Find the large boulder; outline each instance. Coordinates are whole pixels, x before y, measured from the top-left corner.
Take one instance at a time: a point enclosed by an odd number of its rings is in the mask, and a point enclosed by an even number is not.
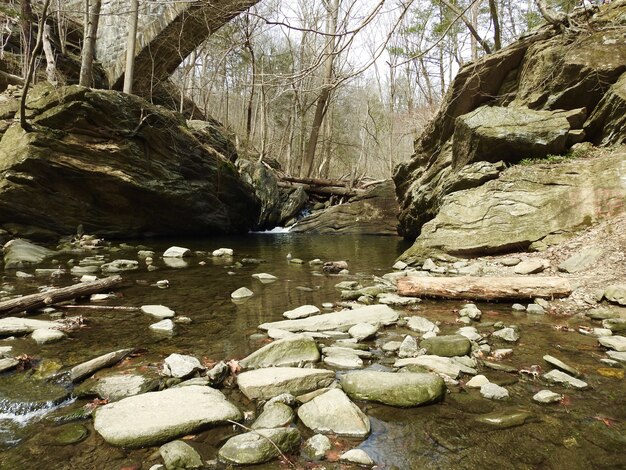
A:
[[[254,352],[239,362],[240,366],[246,369],[253,369],[266,367],[283,366],[296,366],[301,363],[314,363],[320,361],[320,354],[316,342],[311,337],[303,335],[295,335],[283,339],[277,340],[269,344]]]
[[[344,392],[338,389],[333,389],[325,393],[302,405],[298,410],[298,416],[305,426],[314,431],[321,433],[331,433],[339,436],[358,437],[364,437],[368,435],[370,431],[370,423],[369,419],[348,397]]]
[[[608,145],[624,142],[624,85],[622,75],[626,70],[626,44],[623,40],[625,2],[615,2],[598,10],[578,9],[574,21],[586,23],[590,27],[565,33],[547,24],[499,51],[463,66],[452,83],[436,116],[426,127],[415,143],[415,152],[410,161],[398,165],[393,176],[400,207],[399,233],[409,239],[419,237],[424,224],[436,216],[447,195],[481,184],[465,183],[465,175],[478,162],[494,162],[517,163],[520,159],[541,157],[551,153],[562,153],[578,140],[586,139],[597,144]],[[584,124],[581,120],[583,107],[588,117]],[[511,244],[506,250],[518,249],[517,245]]]
[[[236,168],[224,155],[196,138],[181,115],[153,105],[134,95],[74,86],[54,88],[43,85],[30,90],[26,115],[34,130],[26,133],[16,122],[0,139],[0,219],[8,231],[14,234],[28,233],[33,226],[58,234],[72,234],[81,223],[86,231],[109,237],[158,235],[219,234],[248,231],[258,214],[258,204],[251,187],[242,181]]]
[[[452,254],[500,253],[510,250],[517,250],[544,246],[577,232],[606,217],[617,215],[625,210],[626,189],[622,182],[622,162],[626,157],[626,153],[578,160],[558,165],[539,165],[517,166],[508,170],[497,180],[489,182],[478,188],[454,193],[445,198],[437,216],[422,227],[422,232],[412,247],[401,256],[402,261],[413,263],[422,261],[434,252],[441,251]]]
[[[94,428],[109,444],[125,447],[137,447],[157,445],[197,431],[211,425],[226,423],[230,420],[241,420],[242,413],[219,391],[206,386],[194,385],[185,387],[175,388],[133,396],[103,406],[97,409],[94,420]]]
[[[333,206],[321,211],[317,211],[308,216],[301,219],[291,230],[292,232],[305,233],[340,234],[397,235],[397,217],[399,209],[395,196],[393,181],[389,180],[377,186],[364,195],[355,197],[346,203]]]
[[[344,391],[353,399],[377,402],[392,406],[405,407],[419,406],[441,400],[446,390],[444,382],[438,375],[429,373],[397,373],[373,371],[359,371],[348,373],[342,376],[341,385]]]

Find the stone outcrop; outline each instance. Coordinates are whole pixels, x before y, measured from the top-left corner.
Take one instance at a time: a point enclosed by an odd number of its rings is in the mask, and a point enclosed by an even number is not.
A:
[[[4,228],[15,235],[32,232],[33,225],[44,235],[73,234],[80,223],[85,230],[109,237],[122,237],[160,235],[221,234],[247,231],[257,217],[258,205],[251,188],[241,180],[236,168],[226,156],[230,151],[228,147],[212,148],[194,136],[202,131],[190,129],[181,115],[157,107],[137,97],[112,91],[96,91],[76,86],[55,88],[40,86],[30,91],[27,115],[35,130],[26,134],[16,123],[8,129],[0,142],[0,217]]]
[[[389,180],[377,186],[364,195],[355,197],[346,203],[332,206],[324,210],[315,212],[301,219],[290,231],[298,233],[341,234],[397,235],[397,217],[399,209],[395,196],[393,182]]]
[[[499,198],[483,215],[490,219],[494,210],[503,211],[522,204],[530,211],[532,193],[541,186],[554,185],[557,193],[562,181],[549,182],[544,178],[541,183],[518,176],[520,186],[511,186],[513,177],[484,184],[499,177],[505,164],[517,163],[524,159],[539,159],[551,154],[563,154],[576,142],[587,141],[600,145],[622,144],[625,139],[623,130],[626,89],[626,43],[624,39],[626,3],[614,2],[587,18],[584,9],[579,9],[576,20],[590,26],[563,34],[550,26],[542,27],[503,49],[464,66],[451,85],[439,111],[417,140],[413,157],[396,168],[394,180],[400,206],[399,233],[407,238],[429,238],[439,222],[423,226],[440,212],[456,204],[460,212],[466,210],[476,215],[473,205],[479,197],[479,193],[464,190],[485,186],[479,198],[493,197],[488,191],[498,191]],[[552,211],[548,217],[550,228],[547,234],[520,234],[519,224],[510,228],[497,221],[498,229],[523,240],[511,240],[508,246],[500,245],[497,250],[506,251],[526,248],[531,243],[552,233],[572,231],[572,225],[558,226],[562,214]],[[461,244],[460,251],[481,251],[480,243]],[[453,237],[461,239],[474,231],[469,227]],[[567,218],[585,219],[588,214],[574,215],[570,213]],[[521,192],[529,193],[526,201],[520,201]],[[595,193],[605,191],[601,185]],[[476,240],[485,233],[476,234]]]

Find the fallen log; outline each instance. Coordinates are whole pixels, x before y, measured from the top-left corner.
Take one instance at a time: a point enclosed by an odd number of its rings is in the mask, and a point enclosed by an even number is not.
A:
[[[353,197],[365,194],[367,191],[361,189],[341,187],[333,187],[309,185],[310,184],[295,183],[284,181],[278,181],[278,187],[288,187],[290,188],[301,187],[308,193],[327,195],[333,196],[332,195]]]
[[[61,302],[86,296],[116,287],[123,281],[120,275],[115,275],[91,282],[87,282],[56,289],[45,292],[28,295],[5,301],[0,303],[0,315],[7,315],[29,310],[32,310],[56,304]]]
[[[70,310],[74,309],[85,310],[95,310],[118,311],[123,311],[136,312],[142,309],[139,307],[121,306],[99,305],[60,305],[56,307],[60,309]]]
[[[572,289],[568,279],[556,277],[524,276],[514,277],[414,277],[408,276],[397,280],[398,294],[402,296],[425,297],[430,297],[447,299],[484,300],[507,300],[545,298],[557,298],[570,296]]]
[[[350,182],[339,180],[335,180],[316,178],[297,177],[289,176],[284,176],[280,179],[287,182],[299,183],[309,185],[325,187],[348,187]]]

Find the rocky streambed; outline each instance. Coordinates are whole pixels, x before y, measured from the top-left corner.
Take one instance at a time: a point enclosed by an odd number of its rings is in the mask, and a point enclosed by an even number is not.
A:
[[[385,269],[404,247],[389,239],[358,237],[325,238],[285,235],[209,241],[178,241],[179,250],[165,244],[104,244],[89,236],[51,251],[6,248],[2,298],[117,273],[125,279],[120,288],[68,304],[0,319],[2,370],[0,377],[1,468],[226,468],[230,465],[254,465],[258,468],[356,468],[360,465],[382,468],[474,468],[491,464],[503,468],[619,468],[623,463],[625,405],[623,383],[626,354],[624,293],[618,285],[603,289],[601,304],[573,307],[570,300],[529,299],[499,304],[439,301],[400,296],[396,291],[397,278],[510,272],[524,277],[529,272],[555,269],[550,260],[501,258],[449,262],[431,259],[418,269],[399,264]]]

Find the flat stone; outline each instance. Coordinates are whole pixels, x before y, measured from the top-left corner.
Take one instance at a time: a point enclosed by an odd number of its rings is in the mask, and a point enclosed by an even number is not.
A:
[[[231,293],[231,298],[235,300],[244,299],[253,296],[254,294],[251,290],[245,287],[241,287]]]
[[[555,369],[543,375],[543,378],[551,382],[560,383],[568,385],[578,389],[584,389],[588,387],[587,383],[583,381],[569,375],[559,370]]]
[[[37,344],[45,344],[57,342],[65,338],[66,334],[61,331],[53,329],[37,329],[30,335]]]
[[[349,352],[334,352],[324,357],[323,362],[328,365],[332,367],[346,369],[355,369],[363,367],[364,364],[362,359],[354,352]]]
[[[271,328],[276,328],[288,331],[316,331],[345,330],[359,323],[375,323],[383,325],[388,325],[397,322],[399,317],[397,312],[385,305],[373,305],[354,309],[318,315],[302,319],[292,320],[287,320],[262,324],[258,327],[263,330],[267,330]]]
[[[480,392],[482,396],[489,399],[501,400],[509,398],[509,394],[508,390],[494,383],[489,382],[484,384],[480,387]]]
[[[409,306],[414,305],[421,302],[421,299],[414,297],[410,297],[400,296],[394,293],[382,293],[377,296],[377,302],[381,304],[393,306]]]
[[[165,251],[162,256],[164,258],[180,258],[193,256],[191,250],[183,247],[173,246]]]
[[[152,316],[156,318],[161,319],[171,318],[175,316],[175,312],[169,308],[165,306],[161,305],[141,305],[141,311]]]
[[[218,456],[219,460],[237,465],[252,465],[267,462],[279,457],[281,453],[285,454],[289,454],[293,452],[298,448],[301,439],[300,432],[294,428],[279,428],[277,429],[261,429],[235,436],[229,439],[219,451]]]
[[[15,317],[8,317],[0,319],[0,336],[7,336],[27,334],[39,329],[56,329],[63,325],[59,322],[53,321],[39,320]]]
[[[254,273],[256,274],[252,274],[252,277],[256,279],[265,284],[274,282],[278,279],[276,276],[266,273]]]
[[[320,354],[315,341],[311,338],[302,334],[291,334],[283,339],[277,340],[264,346],[238,362],[243,369],[255,369],[267,367],[286,366],[295,366],[306,363],[314,363],[320,361]]]
[[[302,405],[298,410],[298,416],[304,425],[316,432],[327,434],[329,433],[341,436],[356,437],[364,437],[368,435],[370,431],[370,424],[369,419],[348,397],[344,392],[338,389],[333,389]]]
[[[496,331],[492,333],[492,336],[496,337],[508,342],[515,342],[519,340],[519,335],[513,328],[507,327]]]
[[[358,341],[362,341],[371,338],[377,334],[379,327],[375,325],[368,323],[358,323],[350,328],[348,331],[349,334]]]
[[[422,265],[421,269],[424,271],[432,271],[432,270],[437,268],[438,267],[431,258],[427,258]]]
[[[480,341],[482,338],[482,336],[475,327],[469,326],[465,326],[467,327],[462,327],[457,330],[457,334],[463,336],[469,340],[472,341]]]
[[[122,349],[108,353],[82,363],[71,368],[69,372],[70,378],[72,382],[77,382],[91,375],[100,369],[111,366],[117,363],[134,351],[133,347],[128,349]]]
[[[177,470],[198,469],[203,467],[203,463],[202,459],[196,450],[184,441],[178,440],[167,443],[159,448],[159,452],[164,461],[166,470]]]
[[[283,317],[291,320],[305,318],[309,317],[312,315],[316,315],[320,313],[320,309],[313,305],[304,305],[292,310],[287,311],[283,313]]]
[[[544,355],[543,360],[555,367],[567,373],[576,377],[580,377],[582,375],[580,371],[566,364],[562,361],[550,355]]]
[[[522,261],[518,258],[514,257],[508,257],[500,260],[500,264],[504,266],[510,267],[515,266],[521,262]]]
[[[623,306],[626,306],[626,285],[612,285],[607,288],[604,293],[604,297],[610,302],[616,303]]]
[[[424,333],[430,332],[437,333],[439,332],[439,327],[429,320],[425,318],[417,316],[410,316],[407,321],[407,327],[413,331]]]
[[[506,410],[500,411],[500,410],[479,417],[475,420],[479,423],[486,425],[491,428],[498,429],[505,429],[525,424],[528,419],[532,416],[529,412],[522,410]]]
[[[185,435],[194,433],[211,425],[222,424],[230,420],[239,421],[243,415],[234,405],[227,401],[222,393],[209,387],[197,385],[170,389],[157,392],[152,392],[126,398],[117,402],[104,405],[95,411],[94,428],[109,444],[132,448],[157,445]]]
[[[438,336],[422,340],[420,343],[420,348],[426,349],[427,353],[428,354],[436,356],[451,357],[468,355],[471,350],[471,341],[464,336],[460,335],[445,335],[443,336]]]
[[[548,404],[558,402],[563,399],[563,395],[553,392],[549,390],[541,390],[535,394],[532,398],[536,402],[544,404]]]
[[[198,359],[192,356],[173,353],[164,359],[164,365],[163,369],[166,375],[177,378],[185,379],[198,371],[204,370],[205,368]]]
[[[154,331],[164,333],[171,333],[175,330],[175,325],[171,319],[165,319],[150,325],[149,328]]]
[[[343,453],[339,456],[339,460],[345,462],[353,463],[362,466],[373,466],[374,462],[370,456],[362,449],[352,449]]]
[[[117,401],[127,397],[141,394],[149,391],[153,391],[158,385],[158,381],[136,374],[120,374],[118,375],[109,375],[98,379],[93,389],[96,394],[101,398],[111,401]]]
[[[619,313],[613,310],[608,309],[604,308],[596,308],[586,312],[586,316],[594,320],[602,320],[615,318],[619,318]]]
[[[484,385],[490,382],[489,381],[489,380],[486,376],[482,375],[477,375],[471,378],[465,385],[470,388],[480,388]]]
[[[594,247],[589,247],[571,256],[558,266],[559,271],[562,271],[570,273],[576,273],[584,270],[594,264],[602,255],[602,250]]]
[[[521,262],[515,266],[514,271],[517,274],[523,275],[534,274],[543,271],[550,263],[546,260],[540,259],[529,259]]]
[[[350,347],[346,345],[341,346],[342,343],[335,343],[335,345],[322,348],[322,353],[329,356],[335,354],[353,354],[359,357],[364,358],[370,358],[374,355],[370,351],[362,350]],[[355,344],[351,346],[356,346]]]
[[[10,370],[16,367],[19,363],[18,359],[8,357],[10,358],[0,358],[0,373]]]
[[[454,379],[458,378],[461,372],[461,366],[451,361],[453,359],[429,355],[425,355],[414,358],[399,359],[394,363],[394,367],[404,367],[410,365],[416,365],[421,366],[433,372],[446,375]]]
[[[317,389],[329,386],[335,380],[335,372],[323,369],[307,369],[288,367],[271,367],[245,372],[238,375],[237,380],[240,389],[245,396],[249,399],[269,399],[283,393],[290,393],[294,395],[299,395],[307,393]]]
[[[251,429],[263,429],[276,428],[288,426],[295,420],[295,413],[291,407],[283,403],[276,402],[264,407],[263,411],[251,426]]]
[[[616,335],[612,336],[602,337],[598,338],[598,342],[603,346],[618,352],[626,352],[626,337],[622,336],[617,336]]]

